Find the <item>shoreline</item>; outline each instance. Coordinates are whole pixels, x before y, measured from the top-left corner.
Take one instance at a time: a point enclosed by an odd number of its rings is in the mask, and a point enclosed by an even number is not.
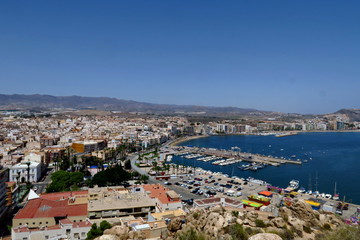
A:
[[[353,133],[360,133],[360,130],[331,130],[323,131],[319,130],[316,130],[312,131],[285,131],[273,132],[255,133],[251,134],[247,133],[242,133],[222,134],[204,135],[200,135],[183,137],[176,139],[168,145],[172,146],[176,146],[181,143],[184,142],[196,139],[215,136],[265,136],[281,134],[288,134],[290,135],[285,135],[280,137],[293,136],[302,133]]]
[[[181,143],[184,142],[196,139],[208,137],[213,135],[197,135],[195,136],[189,136],[176,139],[168,145],[171,146],[176,146]]]

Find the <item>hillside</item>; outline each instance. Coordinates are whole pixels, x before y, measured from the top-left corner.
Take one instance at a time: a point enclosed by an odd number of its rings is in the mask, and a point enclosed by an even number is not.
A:
[[[230,107],[219,107],[187,105],[156,104],[105,97],[93,97],[71,96],[61,96],[41,95],[37,94],[31,95],[22,95],[16,94],[10,95],[0,94],[0,107],[3,109],[46,109],[61,108],[84,109],[110,110],[114,111],[131,112],[158,113],[178,114],[213,115],[265,115],[270,113],[270,112],[253,109]]]
[[[289,207],[281,207],[279,210],[279,216],[274,216],[271,212],[266,212],[242,209],[225,208],[218,206],[208,209],[193,209],[187,214],[185,219],[175,218],[167,225],[167,233],[163,235],[161,239],[172,240],[230,240],[234,239],[249,240],[269,240],[294,239],[299,240],[304,239],[313,240],[317,239],[321,240],[336,239],[359,239],[360,233],[358,229],[348,229],[342,221],[332,213],[315,211],[307,204],[301,200],[299,200]],[[104,235],[96,239],[98,240],[108,240],[145,239],[142,232],[131,230],[131,226],[121,225],[116,225],[112,228],[104,231]],[[335,234],[344,233],[343,238],[330,238]],[[350,231],[350,238],[345,237],[348,231]]]
[[[336,113],[340,114],[344,114],[348,116],[351,122],[352,121],[360,121],[360,109],[342,109],[336,112]]]

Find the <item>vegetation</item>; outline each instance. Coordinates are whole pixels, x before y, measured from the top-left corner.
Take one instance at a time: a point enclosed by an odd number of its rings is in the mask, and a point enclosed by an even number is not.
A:
[[[52,180],[51,184],[47,187],[46,191],[47,193],[56,192],[68,191],[73,190],[77,190],[83,181],[84,174],[79,172],[69,172],[61,170],[52,174],[51,179]]]
[[[190,228],[190,229],[184,232],[180,232],[176,235],[175,239],[180,240],[205,240],[206,238],[204,234],[197,232],[194,228]]]
[[[266,227],[266,224],[264,223],[265,222],[259,219],[256,219],[255,222],[256,227],[261,227],[262,228]]]
[[[126,160],[124,163],[124,169],[129,170],[131,170],[132,169],[130,160]]]
[[[304,225],[303,228],[304,232],[305,232],[310,234],[312,231],[310,226],[306,225]]]
[[[337,231],[330,231],[324,234],[318,235],[316,237],[317,240],[339,240],[337,239],[346,240],[356,240],[360,239],[360,227],[358,226],[345,226],[341,228],[336,230]]]
[[[108,222],[104,220],[104,221],[101,222],[99,228],[95,222],[92,226],[90,230],[87,234],[87,240],[91,240],[99,236],[103,235],[103,232],[107,229],[111,228],[112,225]]]
[[[108,169],[101,171],[94,175],[92,182],[93,185],[98,185],[99,187],[110,186],[116,186],[121,185],[125,182],[131,179],[131,174],[123,169],[120,164]]]
[[[231,213],[233,214],[231,215],[237,218],[239,216],[239,212],[237,211],[232,211]]]
[[[228,229],[228,233],[231,235],[234,240],[247,240],[249,236],[247,232],[243,229],[242,225],[241,225],[237,223],[235,224],[230,225]]]

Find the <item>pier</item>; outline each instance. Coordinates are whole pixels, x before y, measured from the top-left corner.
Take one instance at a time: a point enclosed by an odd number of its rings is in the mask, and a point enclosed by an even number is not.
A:
[[[296,161],[276,158],[271,156],[265,156],[258,154],[246,153],[237,151],[227,150],[223,150],[208,148],[189,147],[181,146],[182,147],[176,146],[170,146],[173,153],[179,154],[183,154],[188,153],[206,155],[210,155],[223,158],[232,158],[248,162],[260,163],[274,166],[278,166],[281,164],[295,164],[299,165],[303,163],[300,161]]]

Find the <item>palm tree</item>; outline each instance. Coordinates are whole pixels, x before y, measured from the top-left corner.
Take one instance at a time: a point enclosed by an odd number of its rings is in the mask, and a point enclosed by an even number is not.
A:
[[[27,167],[27,182],[30,183],[30,168],[31,162],[28,162],[26,163]]]
[[[19,196],[20,192],[19,194],[20,190],[20,176],[21,172],[19,171],[17,171],[17,176],[16,177],[18,190],[17,188],[17,201],[16,202],[20,201],[19,200]]]
[[[176,175],[178,175],[179,165],[176,165]]]

